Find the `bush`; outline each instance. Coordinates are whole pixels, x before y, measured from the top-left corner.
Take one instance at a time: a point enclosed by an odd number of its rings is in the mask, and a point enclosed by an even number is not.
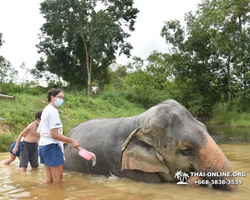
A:
[[[15,140],[12,135],[2,134],[0,134],[0,152],[8,152],[11,144],[15,141]]]
[[[113,88],[111,87],[107,87],[107,88],[98,94],[98,98],[99,98],[105,101],[110,103],[111,104],[116,107],[125,108],[125,109],[129,107],[131,107],[131,106],[121,93],[120,93]]]
[[[146,72],[142,71],[137,71],[132,73],[131,73],[122,78],[119,85],[118,89],[116,85],[112,86],[117,89],[114,90],[119,91],[120,96],[126,97],[125,98],[125,99],[133,103],[141,105],[146,109],[147,109],[167,99],[171,98],[169,94],[167,89],[163,88],[159,89],[156,81],[154,80],[152,75]]]
[[[18,93],[14,95],[16,97],[13,99],[1,99],[1,102],[0,117],[5,119],[4,123],[8,124],[12,133],[15,135],[17,135],[30,123],[35,120],[35,114],[38,110],[42,110],[46,104],[46,101],[42,101],[43,97],[39,96],[35,96],[26,94],[18,94]]]
[[[188,111],[189,109],[190,113],[200,119],[208,119],[211,111],[211,105],[209,103],[209,99],[199,94],[194,94],[196,95],[191,95],[191,99],[187,102]]]
[[[230,121],[230,117],[231,119],[230,115],[228,103],[218,103],[214,105],[212,114],[213,118],[212,122],[213,121],[215,123],[223,123],[228,124]]]
[[[47,91],[47,89],[43,87],[39,86],[35,83],[34,82],[30,82],[24,83],[20,85],[17,85],[12,82],[8,82],[10,83],[1,83],[2,90],[1,91],[2,94],[12,95],[13,96],[17,94],[26,94],[35,95],[39,95]]]
[[[231,106],[229,107],[228,103],[217,103],[213,108],[213,118],[212,122],[214,123],[221,124],[226,124],[234,126],[250,126],[250,114],[246,112],[244,113],[239,113],[236,107]]]

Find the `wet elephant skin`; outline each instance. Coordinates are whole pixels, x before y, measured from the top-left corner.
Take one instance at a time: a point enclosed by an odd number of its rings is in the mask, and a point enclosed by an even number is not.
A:
[[[174,100],[167,100],[156,105],[139,115],[126,118],[106,118],[89,120],[78,125],[69,132],[68,136],[75,139],[82,148],[95,153],[97,162],[93,167],[91,162],[84,159],[79,156],[77,151],[69,144],[65,144],[65,152],[64,150],[65,161],[64,170],[103,175],[112,175],[129,178],[137,181],[154,183],[167,182],[178,182],[174,174],[180,170],[188,174],[191,172],[209,172],[213,171],[218,172],[234,172],[231,165],[224,154],[217,145],[207,131],[206,126],[194,118],[184,107]],[[237,186],[216,186],[215,189],[238,191]],[[220,178],[227,180],[230,178],[224,177]],[[209,177],[204,178],[209,179]]]

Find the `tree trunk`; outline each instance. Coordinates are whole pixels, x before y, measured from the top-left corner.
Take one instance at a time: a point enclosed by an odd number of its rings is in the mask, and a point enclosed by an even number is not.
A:
[[[88,73],[88,83],[87,88],[88,96],[92,96],[92,85],[91,81],[92,67],[92,58],[91,60],[90,55],[89,53],[89,57],[88,61],[89,59]]]
[[[229,87],[228,96],[228,104],[230,107],[231,101],[231,76],[229,73],[228,82],[228,89]]]
[[[85,52],[86,56],[87,74],[88,74],[87,87],[87,95],[90,96],[92,95],[92,86],[91,81],[92,65],[91,53],[91,49],[90,47],[89,51],[86,43],[84,34],[81,34],[81,37],[83,41],[84,45]]]
[[[230,107],[231,103],[231,75],[230,66],[231,54],[229,54],[227,62],[228,74],[228,104]]]

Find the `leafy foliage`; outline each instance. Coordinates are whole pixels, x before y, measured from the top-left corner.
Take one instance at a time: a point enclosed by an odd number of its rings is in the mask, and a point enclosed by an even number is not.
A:
[[[249,20],[250,16],[248,14],[250,10],[249,1],[245,0],[236,1],[230,0],[226,1],[220,0],[216,1],[206,0],[199,5],[197,10],[194,15],[191,11],[185,15],[186,29],[182,28],[179,21],[175,20],[165,22],[160,35],[165,38],[166,42],[172,45],[172,65],[174,69],[175,81],[182,82],[187,85],[186,89],[188,90],[186,98],[187,106],[191,108],[198,102],[200,108],[196,111],[203,115],[209,114],[212,107],[215,103],[221,100],[227,100],[230,105],[232,102],[232,98],[239,95],[238,91],[249,91],[249,86],[247,76],[249,63],[249,59],[246,59],[250,52],[249,46],[250,36],[250,25]],[[206,105],[205,108],[201,105]]]
[[[1,32],[0,35],[0,47],[3,45],[2,34]]]
[[[99,6],[96,0],[81,0],[77,1],[71,0],[56,0],[52,1],[46,1],[42,3],[40,10],[47,22],[41,28],[42,33],[41,37],[42,41],[37,46],[40,53],[44,53],[46,57],[37,62],[36,69],[32,72],[39,77],[44,72],[48,71],[61,77],[70,84],[82,88],[86,85],[88,95],[92,95],[92,80],[99,86],[108,83],[109,78],[107,68],[115,59],[116,50],[120,50],[120,54],[124,54],[130,56],[131,45],[123,40],[131,36],[122,29],[122,24],[128,27],[128,31],[133,31],[136,17],[138,10],[133,7],[133,0],[102,0]],[[97,5],[102,8],[97,10]]]
[[[1,134],[0,135],[0,152],[8,152],[11,144],[13,143],[14,139],[11,135]]]
[[[144,106],[144,108],[148,108],[160,102],[170,98],[170,92],[167,90],[171,87],[171,83],[167,79],[167,75],[163,73],[165,72],[164,64],[161,59],[164,59],[164,55],[154,52],[148,60],[148,64],[145,70],[142,70],[144,64],[143,60],[137,57],[133,58],[133,61],[126,66],[121,66],[113,73],[117,76],[113,86],[117,91],[128,100],[137,104]]]
[[[133,31],[136,17],[138,10],[133,7],[133,0],[120,1],[116,0],[89,1],[57,0],[46,0],[41,5],[41,11],[47,22],[41,27],[41,40],[37,47],[44,57],[39,60],[33,72],[36,76],[45,76],[49,79],[52,73],[56,75],[57,81],[50,82],[49,87],[61,87],[60,80],[65,79],[68,84],[65,89],[81,96],[92,93],[91,88],[95,86],[94,99],[100,95],[105,101],[122,108],[125,103],[124,97],[129,101],[147,108],[169,98],[175,99],[185,106],[194,115],[201,118],[214,117],[220,114],[220,106],[227,106],[226,112],[221,112],[223,116],[220,121],[232,123],[233,115],[249,112],[250,90],[250,22],[250,7],[249,0],[204,0],[197,7],[195,12],[189,12],[185,14],[185,27],[177,20],[166,21],[161,30],[161,35],[170,46],[170,53],[163,53],[154,51],[144,60],[134,55],[132,62],[113,69],[113,62],[118,51],[130,57],[131,44],[124,42],[129,36],[129,31]],[[68,107],[81,107],[83,99],[87,102],[90,100],[82,97],[82,101],[77,98]],[[82,117],[88,119],[92,118],[93,113],[82,111]],[[3,77],[10,76],[3,70],[12,68],[5,68],[1,66]],[[98,105],[92,102],[87,105],[92,108]],[[13,91],[23,90],[18,88]],[[7,62],[2,66],[8,66]],[[241,123],[248,118],[242,119]],[[228,114],[228,118],[223,115]]]
[[[9,82],[9,81],[13,81],[16,76],[19,73],[12,67],[11,63],[2,56],[0,54],[0,83]],[[2,33],[0,33],[0,47],[2,46],[4,42],[2,38]]]

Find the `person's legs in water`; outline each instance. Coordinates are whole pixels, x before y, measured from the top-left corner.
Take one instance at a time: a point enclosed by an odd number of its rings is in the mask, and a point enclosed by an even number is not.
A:
[[[4,164],[4,165],[8,165],[16,159],[16,155],[15,157],[12,153],[11,155],[11,158],[5,161]],[[18,158],[20,159],[19,156]]]
[[[3,165],[8,165],[16,159],[16,157],[18,157],[20,161],[19,155],[20,157],[20,150],[17,151],[15,155],[13,152],[12,152],[15,146],[16,142],[15,140],[11,145],[9,151],[11,155],[10,159],[9,159],[3,163],[5,164]]]
[[[56,183],[60,183],[62,182],[63,170],[64,159],[62,151],[58,144],[50,144],[48,145],[39,147],[39,151],[40,163],[45,165],[46,176],[45,183],[51,182]]]
[[[46,179],[45,177],[44,183],[48,183],[53,181],[50,167],[49,167],[45,165],[44,166],[46,174]]]
[[[50,167],[52,179],[53,179],[53,183],[61,183],[62,181],[62,179],[63,175],[62,177],[63,171],[63,165],[59,165],[61,166],[51,167]]]

